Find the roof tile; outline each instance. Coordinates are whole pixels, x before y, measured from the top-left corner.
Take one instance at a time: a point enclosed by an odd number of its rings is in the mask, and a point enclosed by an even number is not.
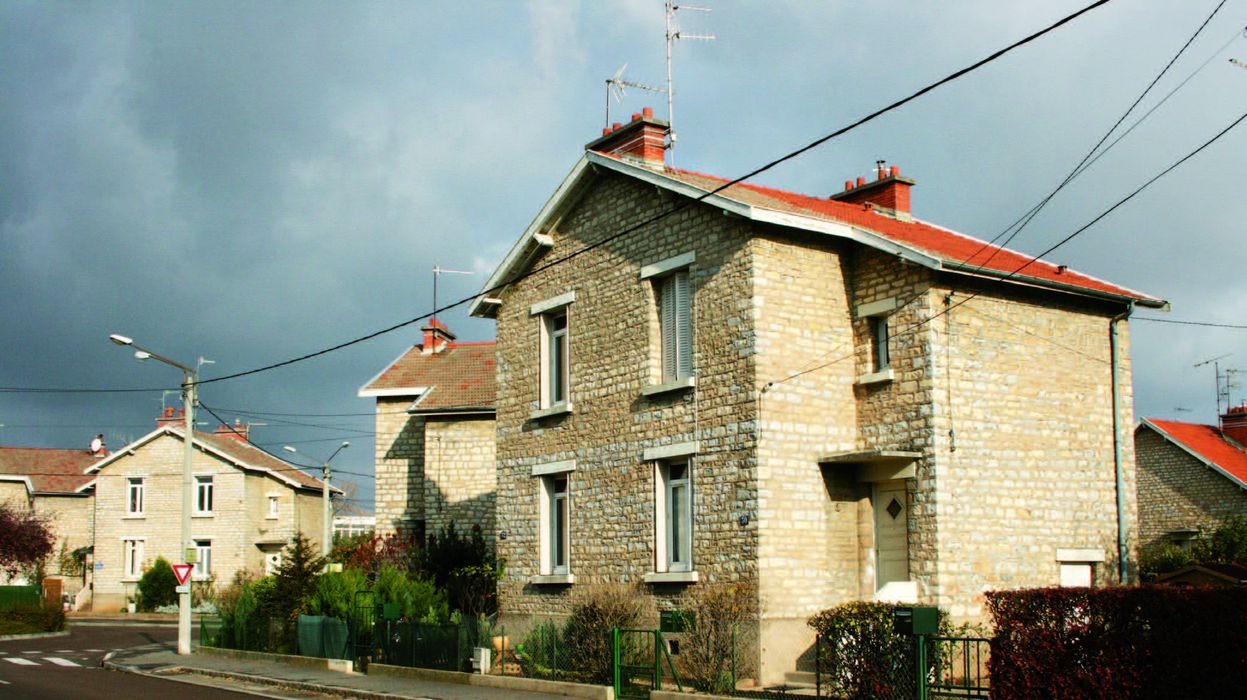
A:
[[[1197,424],[1155,419],[1146,419],[1149,423],[1159,430],[1170,440],[1181,445],[1217,466],[1231,477],[1237,481],[1240,486],[1247,488],[1247,451],[1228,441],[1217,427],[1211,425]]]
[[[424,354],[420,345],[414,346],[375,379],[364,387],[364,391],[427,388],[412,408],[418,411],[430,411],[475,408],[494,409],[496,396],[495,361],[495,341],[468,343],[451,343],[440,352]]]
[[[85,470],[101,458],[83,449],[66,449],[11,447],[0,447],[0,475],[30,476],[32,488],[37,492],[50,493],[75,493],[78,489],[94,480],[95,476],[84,474]]]

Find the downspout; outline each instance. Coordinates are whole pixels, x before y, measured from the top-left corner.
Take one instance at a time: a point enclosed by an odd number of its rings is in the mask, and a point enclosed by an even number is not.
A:
[[[1130,317],[1134,302],[1129,302],[1124,312],[1113,317],[1109,323],[1110,357],[1112,392],[1112,415],[1116,494],[1117,542],[1118,554],[1118,572],[1119,584],[1126,585],[1128,577],[1128,556],[1125,517],[1125,488],[1123,446],[1121,437],[1120,414],[1121,400],[1119,382],[1119,372],[1120,352],[1117,331],[1117,323]]]

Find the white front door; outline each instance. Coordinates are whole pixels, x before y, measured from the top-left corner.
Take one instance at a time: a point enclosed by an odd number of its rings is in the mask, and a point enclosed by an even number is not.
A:
[[[909,581],[908,538],[908,512],[905,479],[876,483],[874,491],[875,537],[876,551],[876,590],[883,589],[888,583]]]

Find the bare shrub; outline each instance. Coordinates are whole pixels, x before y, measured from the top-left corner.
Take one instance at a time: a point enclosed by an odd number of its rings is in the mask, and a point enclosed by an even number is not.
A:
[[[681,677],[689,679],[698,690],[713,693],[729,693],[733,691],[737,677],[756,677],[756,621],[758,598],[756,586],[749,583],[716,583],[697,586],[689,590],[681,602],[684,614],[683,639],[678,660]]]
[[[583,681],[606,684],[612,683],[612,640],[611,633],[613,628],[654,628],[657,616],[652,598],[635,587],[621,584],[608,584],[578,590],[572,595],[571,612],[566,622],[563,633],[565,646],[573,656],[571,660],[574,671]]]

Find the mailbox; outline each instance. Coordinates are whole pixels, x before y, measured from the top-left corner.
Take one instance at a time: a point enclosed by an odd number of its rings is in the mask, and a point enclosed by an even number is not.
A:
[[[384,603],[382,606],[382,618],[386,620],[396,620],[400,618],[400,607],[398,603]]]
[[[688,625],[691,620],[691,614],[685,611],[680,610],[660,611],[660,630],[665,633],[680,633],[686,631]]]
[[[899,607],[894,609],[894,628],[897,633],[907,635],[931,635],[937,633],[939,620],[938,608],[926,606],[914,606],[912,607]]]

